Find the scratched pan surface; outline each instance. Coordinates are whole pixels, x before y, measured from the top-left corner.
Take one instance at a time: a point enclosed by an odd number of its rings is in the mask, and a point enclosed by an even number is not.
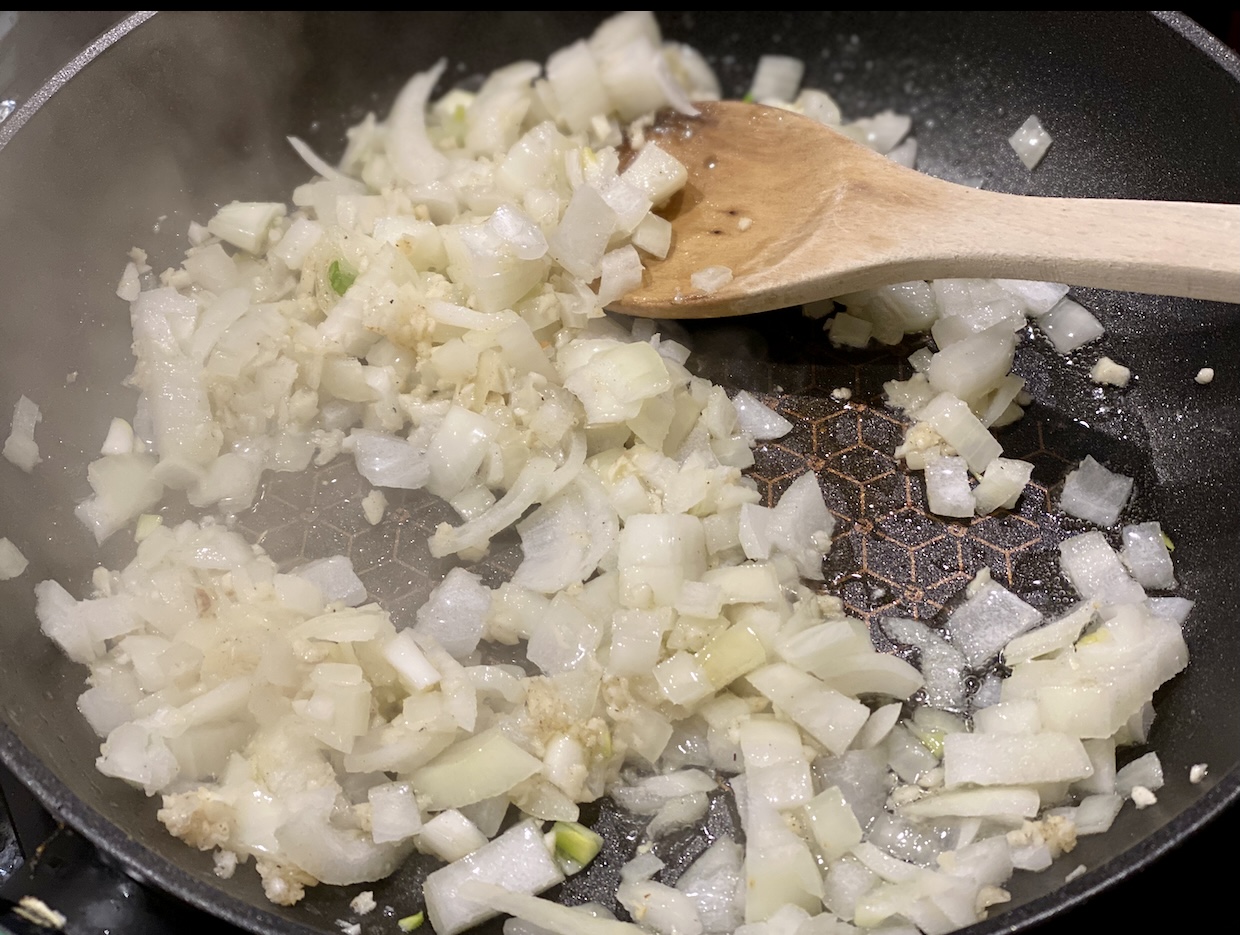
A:
[[[111,295],[129,245],[145,245],[158,268],[175,262],[184,227],[231,198],[279,200],[306,175],[282,139],[297,132],[330,157],[340,154],[343,129],[372,109],[384,112],[405,77],[445,54],[459,64],[445,80],[466,83],[515,57],[539,58],[590,31],[595,15],[459,14],[376,17],[311,14],[165,14],[124,25],[0,131],[2,410],[24,392],[44,407],[39,441],[46,461],[30,478],[0,462],[1,529],[32,561],[26,576],[0,586],[0,755],[52,808],[152,883],[260,933],[334,932],[357,888],[316,888],[294,909],[267,905],[252,871],[217,881],[207,858],[164,835],[143,795],[94,773],[95,740],[73,706],[84,676],[36,632],[30,584],[52,576],[81,593],[99,556],[70,510],[86,494],[85,469],[111,416],[132,412],[126,309]],[[1156,808],[1124,811],[1110,835],[1089,838],[1045,875],[1017,875],[1012,907],[973,929],[977,934],[1028,927],[1064,911],[1162,853],[1235,800],[1240,789],[1240,608],[1235,593],[1240,516],[1237,478],[1240,318],[1231,306],[1081,290],[1074,294],[1105,322],[1108,337],[1065,360],[1030,333],[1015,361],[1035,401],[1023,421],[1001,433],[1007,455],[1035,462],[1033,483],[1016,510],[965,524],[927,516],[922,483],[892,460],[901,422],[880,403],[882,381],[909,373],[903,360],[914,347],[841,354],[797,310],[691,328],[700,373],[763,394],[795,424],[787,438],[759,447],[753,475],[775,497],[802,471],[815,470],[840,525],[827,566],[829,584],[863,620],[894,613],[934,619],[981,564],[1035,605],[1052,612],[1070,599],[1052,560],[1058,541],[1083,527],[1054,509],[1067,467],[1088,453],[1137,480],[1127,520],[1159,519],[1174,540],[1182,592],[1199,602],[1186,628],[1193,662],[1160,696],[1152,740],[1170,777]],[[923,170],[996,189],[1037,194],[1240,201],[1240,65],[1184,20],[1147,14],[905,15],[666,15],[665,31],[706,51],[732,93],[743,93],[758,54],[777,51],[807,60],[806,83],[832,92],[850,117],[890,108],[912,115]],[[398,495],[380,527],[365,525],[358,502],[366,487],[340,462],[309,475],[276,477],[238,525],[286,566],[315,555],[348,552],[373,595],[406,621],[445,569],[427,556],[423,542],[446,508],[418,495]],[[642,826],[604,805],[584,812],[608,840],[603,856],[557,894],[567,902],[610,901],[619,865],[631,855]],[[432,866],[413,859],[392,878],[371,887],[384,913],[369,920],[379,931],[421,907],[420,883]],[[723,793],[714,798],[705,828],[661,844],[668,882],[736,818]],[[1032,175],[1017,162],[1005,139],[1035,112],[1057,141]],[[1094,388],[1085,371],[1102,352],[1132,367],[1135,381],[1124,391]],[[510,540],[498,545],[480,569],[493,585],[509,574],[519,554]],[[1184,777],[1197,761],[1211,764],[1207,782],[1192,787]],[[1191,379],[1206,364],[1219,374],[1206,388]],[[124,546],[109,543],[104,562],[126,562]],[[1066,887],[1062,877],[1079,863],[1090,871]]]

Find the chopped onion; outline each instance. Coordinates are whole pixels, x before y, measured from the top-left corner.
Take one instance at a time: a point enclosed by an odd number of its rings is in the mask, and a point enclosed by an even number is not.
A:
[[[1041,160],[1052,143],[1052,139],[1042,126],[1036,115],[1031,115],[1009,139],[1010,144],[1027,168],[1032,171]]]

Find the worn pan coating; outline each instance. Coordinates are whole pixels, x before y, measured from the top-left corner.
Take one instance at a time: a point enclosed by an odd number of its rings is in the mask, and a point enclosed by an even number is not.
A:
[[[29,477],[0,462],[1,533],[17,542],[32,562],[24,577],[0,585],[0,757],[48,806],[146,879],[257,933],[334,932],[357,888],[316,887],[296,909],[271,907],[248,870],[225,884],[212,876],[209,859],[166,836],[142,794],[94,772],[97,741],[73,707],[84,675],[36,631],[31,585],[53,576],[81,594],[99,556],[70,509],[86,494],[85,469],[111,416],[131,413],[135,395],[120,384],[130,367],[126,308],[111,296],[130,244],[146,246],[158,268],[174,263],[185,226],[230,199],[280,200],[306,173],[283,140],[298,132],[331,158],[340,152],[343,129],[372,108],[383,113],[407,76],[445,54],[463,65],[449,79],[464,82],[517,57],[539,58],[590,31],[597,14],[409,14],[398,16],[215,13],[131,17],[84,55],[0,129],[1,409],[25,392],[44,408],[39,436],[45,462]],[[1193,662],[1159,697],[1153,740],[1169,776],[1156,808],[1124,811],[1110,835],[1085,839],[1045,875],[1017,874],[1012,907],[971,931],[998,932],[1037,924],[1142,867],[1216,814],[1233,821],[1240,790],[1240,611],[1235,593],[1240,506],[1235,463],[1240,427],[1240,316],[1234,306],[1082,290],[1078,295],[1108,326],[1106,342],[1065,362],[1039,340],[1027,341],[1016,362],[1036,401],[1025,420],[1001,436],[1010,455],[1035,460],[1035,486],[1015,512],[964,526],[925,518],[920,480],[905,478],[890,457],[899,424],[877,401],[881,382],[903,372],[899,354],[836,354],[795,311],[694,327],[701,371],[727,384],[775,394],[796,427],[787,440],[761,448],[755,473],[775,494],[807,466],[826,475],[841,526],[828,567],[850,607],[867,619],[896,611],[933,617],[980,562],[1041,607],[1053,608],[1068,599],[1047,552],[1075,526],[1052,508],[1066,465],[1089,453],[1137,479],[1133,518],[1160,519],[1174,540],[1183,593],[1199,601],[1186,629]],[[1027,194],[1240,201],[1240,62],[1182,16],[1141,14],[665,14],[665,33],[708,52],[731,94],[743,91],[758,54],[777,51],[807,60],[806,84],[827,88],[853,117],[889,107],[912,115],[924,171]],[[274,485],[242,526],[282,561],[343,548],[362,554],[349,519],[350,468],[328,467],[337,495],[312,495],[306,482]],[[412,497],[364,579],[399,614],[417,606],[437,570],[416,551],[422,526],[437,517]],[[607,900],[638,825],[604,807],[596,820],[610,842],[594,869],[564,886],[564,898]],[[1032,175],[1016,160],[1005,139],[1032,112],[1057,140],[1045,161]],[[373,891],[398,917],[417,910],[427,864],[413,861]],[[1094,389],[1084,371],[1101,351],[1131,366],[1137,380],[1123,393]],[[706,845],[699,834],[669,844],[672,875]],[[512,566],[512,549],[499,549],[484,569],[494,582]],[[721,795],[710,812],[709,832],[730,826],[732,811]],[[1187,783],[1188,766],[1209,762],[1205,783]],[[125,562],[124,545],[109,542],[104,561]],[[1191,379],[1206,364],[1218,372],[1207,388]],[[855,392],[848,406],[829,397],[841,385]],[[1089,871],[1066,887],[1062,877],[1079,863]]]

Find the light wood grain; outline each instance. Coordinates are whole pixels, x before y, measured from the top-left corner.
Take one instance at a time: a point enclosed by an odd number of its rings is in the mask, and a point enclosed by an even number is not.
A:
[[[687,188],[662,212],[673,223],[673,246],[665,260],[648,258],[645,284],[612,307],[629,314],[668,318],[718,317],[781,308],[895,282],[946,277],[995,277],[1043,280],[1129,291],[1240,303],[1240,205],[1029,197],[972,189],[907,170],[813,120],[778,109],[737,102],[707,102],[699,118],[669,117],[654,138],[688,167]],[[692,288],[690,275],[708,266],[729,266],[734,280],[710,295]]]

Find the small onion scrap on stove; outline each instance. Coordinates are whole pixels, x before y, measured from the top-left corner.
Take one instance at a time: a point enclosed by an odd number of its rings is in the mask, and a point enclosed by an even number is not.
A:
[[[213,852],[220,877],[253,860],[270,900],[291,906],[316,884],[354,885],[384,878],[416,849],[445,862],[424,883],[426,913],[439,935],[455,935],[502,911],[510,933],[727,933],[946,932],[983,918],[1015,869],[1044,870],[1081,835],[1105,832],[1127,798],[1148,803],[1164,779],[1154,753],[1116,771],[1116,747],[1146,739],[1155,689],[1187,663],[1181,624],[1192,602],[1145,592],[1175,587],[1170,555],[1156,522],[1124,527],[1122,554],[1097,530],[1064,541],[1061,564],[1081,603],[1052,622],[981,570],[944,626],[890,617],[882,629],[906,654],[878,653],[867,628],[821,587],[835,523],[815,474],[801,475],[768,507],[746,474],[756,442],[780,438],[792,425],[754,393],[728,393],[686,369],[689,350],[649,322],[609,318],[603,308],[641,280],[641,255],[665,255],[671,227],[655,210],[685,183],[685,169],[642,135],[654,110],[720,96],[719,84],[698,51],[663,39],[651,14],[622,13],[541,64],[521,61],[432,101],[444,62],[407,83],[384,122],[371,115],[353,129],[339,167],[290,140],[316,175],[284,203],[233,202],[190,230],[184,263],[157,276],[135,249],[117,292],[130,303],[140,402],[133,421],[114,420],[77,514],[101,542],[132,527],[138,549],[126,568],[95,572],[92,596],[80,601],[51,579],[35,587],[42,630],[91,673],[78,707],[103,741],[97,768],[163,799],[158,819],[188,845]],[[1016,505],[1033,465],[1005,458],[992,430],[1022,416],[1023,381],[1010,373],[1019,333],[1031,318],[1064,353],[1099,336],[1101,325],[1054,283],[947,280],[898,284],[807,308],[840,344],[892,343],[929,330],[938,349],[913,354],[914,375],[885,389],[912,421],[897,455],[923,475],[932,512],[962,519]],[[459,514],[430,537],[430,554],[461,559],[411,620],[393,620],[340,555],[284,570],[222,520],[253,505],[264,471],[299,471],[346,456],[375,488],[428,490]],[[616,897],[632,923],[599,906],[565,907],[538,896],[590,863],[604,842],[579,821],[580,805],[606,796],[648,822],[648,842],[697,824],[722,789],[734,795],[744,839],[718,838],[691,866],[671,871],[646,847],[624,869]],[[801,62],[769,56],[758,65],[752,96],[809,114],[906,163],[916,157],[908,118],[888,113],[846,124],[826,93],[801,87]],[[1064,486],[1063,509],[1106,527],[1116,524],[1133,484],[1087,457]],[[514,525],[525,556],[509,582],[492,589],[466,567]],[[167,526],[155,511],[171,491],[205,512],[199,521]],[[487,645],[521,643],[528,666],[485,663]],[[10,445],[28,448],[37,415],[17,413]],[[376,524],[388,503],[377,489],[358,507]],[[618,147],[627,137],[639,152],[622,171]],[[972,692],[965,676],[990,672]]]

